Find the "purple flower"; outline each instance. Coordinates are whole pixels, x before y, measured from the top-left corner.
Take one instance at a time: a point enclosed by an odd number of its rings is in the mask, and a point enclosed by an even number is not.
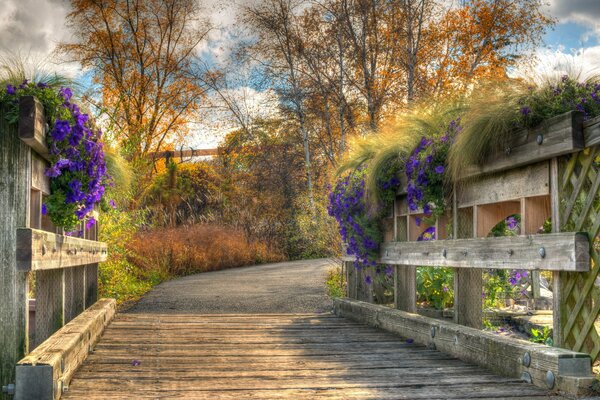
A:
[[[525,106],[521,108],[520,111],[522,115],[527,116],[531,113],[531,109],[527,106]]]
[[[67,135],[71,132],[71,127],[69,121],[63,120],[57,120],[51,133],[51,135],[54,140],[59,142],[65,139]]]
[[[41,209],[42,215],[47,215],[47,207],[45,203],[43,203]]]
[[[6,86],[6,93],[10,95],[15,95],[16,93],[16,88],[10,84]]]
[[[60,168],[55,164],[56,165],[54,165],[46,170],[45,174],[47,177],[54,178],[60,176],[61,174]]]
[[[508,227],[510,230],[514,230],[518,226],[518,222],[514,216],[511,216],[506,219],[506,223]]]
[[[441,174],[444,173],[445,169],[444,166],[440,165],[441,166],[437,166],[435,167],[435,171],[437,174]]]
[[[393,274],[393,267],[391,266],[386,266],[385,271],[386,276],[391,277]]]
[[[24,89],[28,84],[28,80],[26,78],[19,86],[20,89]]]
[[[109,204],[112,208],[116,209],[117,207],[114,200],[111,199],[109,202]]]
[[[139,366],[141,365],[141,361],[137,360],[133,360],[132,362],[132,366]]]
[[[90,229],[96,222],[95,218],[91,217],[86,221],[86,229]]]
[[[49,87],[46,83],[40,82],[37,84],[38,88],[45,89]]]
[[[419,217],[415,217],[415,222],[417,226],[420,226],[422,221],[423,220]]]
[[[414,341],[415,340],[411,338],[407,338],[405,342],[409,344],[412,344]]]
[[[367,285],[371,285],[372,284],[372,280],[371,276],[367,275],[365,278],[365,282]]]
[[[59,93],[63,98],[65,102],[69,102],[69,101],[72,97],[72,92],[70,88],[68,88],[62,87],[59,91]]]

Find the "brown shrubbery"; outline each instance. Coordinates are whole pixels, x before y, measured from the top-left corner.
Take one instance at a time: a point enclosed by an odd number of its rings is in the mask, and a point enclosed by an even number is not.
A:
[[[285,258],[280,252],[270,249],[264,243],[247,240],[243,233],[228,227],[200,224],[189,226],[182,226],[174,228],[160,228],[147,231],[140,231],[130,243],[128,257],[130,262],[145,270],[159,269],[162,275],[166,277],[185,275],[200,272],[211,271],[269,262],[283,261]]]

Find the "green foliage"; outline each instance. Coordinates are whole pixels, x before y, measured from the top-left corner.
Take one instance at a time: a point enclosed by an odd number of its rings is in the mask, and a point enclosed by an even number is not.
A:
[[[335,298],[345,297],[346,293],[346,286],[343,280],[342,271],[340,266],[332,268],[327,271],[326,284],[327,288],[327,292],[330,297]]]
[[[553,340],[552,338],[553,332],[551,328],[546,325],[541,331],[532,327],[531,332],[531,336],[529,340],[532,342],[545,344],[549,346],[553,346]]]
[[[437,309],[444,309],[453,306],[453,287],[454,273],[452,268],[420,267],[417,270],[417,301],[422,302]]]
[[[292,258],[309,259],[339,256],[341,247],[341,240],[336,228],[335,221],[328,216],[326,204],[326,198],[319,196],[315,196],[312,206],[307,195],[302,195],[295,199],[295,223],[290,225],[294,231],[289,233],[289,239],[292,249]]]
[[[533,128],[553,117],[569,111],[581,111],[587,119],[600,115],[600,81],[597,76],[579,83],[574,77],[564,76],[559,79],[548,79],[540,83],[512,80],[508,82],[488,83],[474,90],[469,102],[468,110],[463,117],[464,130],[459,136],[449,155],[449,164],[454,179],[458,178],[463,168],[469,165],[482,163],[493,151],[502,151],[515,130],[522,128]]]

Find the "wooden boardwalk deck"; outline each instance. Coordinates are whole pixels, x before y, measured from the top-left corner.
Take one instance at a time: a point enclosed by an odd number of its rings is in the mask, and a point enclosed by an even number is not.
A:
[[[330,315],[285,314],[223,315],[149,314],[120,314],[107,329],[101,341],[76,374],[64,399],[282,399],[428,399],[549,398],[548,393],[516,379],[503,378],[436,351],[411,343],[404,339]]]

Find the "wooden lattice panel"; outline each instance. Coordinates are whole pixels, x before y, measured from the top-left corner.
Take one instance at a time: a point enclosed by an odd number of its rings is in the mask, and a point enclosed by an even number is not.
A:
[[[594,361],[600,357],[600,337],[597,326],[600,315],[600,288],[597,284],[600,268],[600,146],[594,146],[569,156],[561,166],[560,173],[561,186],[560,191],[560,226],[562,231],[583,231],[588,233],[591,244],[591,261],[590,272],[582,273],[574,273],[560,272],[560,278],[562,295],[561,310],[562,346],[577,351],[589,353]]]

